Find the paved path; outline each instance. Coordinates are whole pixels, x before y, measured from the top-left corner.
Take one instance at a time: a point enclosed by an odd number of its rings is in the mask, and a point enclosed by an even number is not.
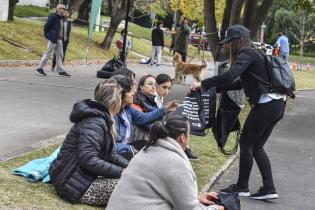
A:
[[[315,210],[315,206],[314,202],[315,196],[315,91],[306,91],[297,93],[297,98],[294,100],[289,100],[287,106],[285,116],[283,120],[279,122],[267,143],[266,148],[272,163],[273,173],[275,184],[280,198],[276,200],[268,202],[262,201],[258,201],[247,198],[241,198],[242,210],[298,210],[302,209]],[[217,190],[223,187],[236,182],[238,174],[238,158],[230,169],[221,177],[212,190]],[[249,186],[251,192],[255,192],[260,187],[262,183],[260,174],[255,164],[252,172]]]
[[[71,125],[69,117],[73,104],[78,100],[93,97],[93,92],[96,85],[101,79],[96,78],[96,71],[100,69],[102,65],[67,65],[66,68],[73,77],[67,78],[58,77],[56,73],[48,72],[48,77],[42,77],[35,74],[35,67],[0,68],[0,130],[0,161],[17,155],[23,153],[32,149],[31,145],[48,138],[62,134],[68,131]],[[155,75],[162,73],[166,73],[173,77],[174,73],[171,64],[163,65],[159,68],[133,63],[131,63],[127,66],[136,73],[138,78],[147,73]],[[178,99],[186,94],[189,87],[188,85],[175,85],[170,95],[166,100],[174,99]],[[207,70],[204,76],[209,76],[213,71]],[[188,77],[188,84],[194,80],[190,77]]]

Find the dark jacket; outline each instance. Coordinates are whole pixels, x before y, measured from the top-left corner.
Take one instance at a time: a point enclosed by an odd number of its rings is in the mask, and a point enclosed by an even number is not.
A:
[[[248,49],[240,52],[234,64],[232,64],[229,70],[223,74],[206,79],[201,82],[204,89],[208,89],[212,87],[217,87],[217,91],[234,90],[244,88],[245,94],[249,102],[252,106],[256,104],[259,100],[262,94],[266,93],[270,93],[270,90],[255,79],[249,72],[253,72],[258,76],[268,81],[267,67],[263,56],[258,50],[254,49]],[[241,78],[235,81],[236,80],[239,76]]]
[[[128,161],[120,156],[115,151],[114,141],[110,131],[113,122],[110,117],[106,108],[102,105],[94,101],[88,99],[86,100],[80,101],[74,105],[73,110],[70,116],[70,120],[75,123],[67,135],[61,147],[59,154],[50,167],[49,172],[53,184],[58,194],[63,198],[71,202],[79,202],[79,201],[91,184],[99,175],[108,178],[120,178],[121,174],[123,168],[127,167]]]
[[[134,104],[135,104],[141,108],[143,112],[148,112],[152,111],[156,109],[158,109],[158,107],[154,99],[156,97],[154,96],[147,96],[143,94],[141,90],[139,90],[135,93],[134,100]]]
[[[53,13],[50,15],[49,15],[47,20],[44,26],[44,34],[45,38],[49,40],[54,43],[57,43],[58,38],[59,40],[60,23],[60,19],[64,18],[63,17],[58,15],[59,14]]]
[[[188,49],[189,39],[190,34],[190,30],[188,26],[181,26],[176,29],[176,33],[172,40],[171,44],[171,48],[173,48],[174,52],[177,52],[186,54]]]
[[[67,38],[66,41],[64,36],[63,38],[63,42],[69,42],[70,38],[70,34],[72,27],[72,23],[69,19],[69,21],[66,22],[68,22],[67,29],[67,36],[66,34]]]
[[[152,42],[152,46],[160,46],[164,47],[164,33],[162,29],[158,26],[156,27],[152,30],[151,38]]]

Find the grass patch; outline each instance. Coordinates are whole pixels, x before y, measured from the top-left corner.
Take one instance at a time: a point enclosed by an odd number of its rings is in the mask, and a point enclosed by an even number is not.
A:
[[[296,88],[297,90],[310,89],[314,89],[315,87],[315,71],[313,70],[311,71],[304,70],[300,71],[293,71],[293,73],[296,83]]]
[[[15,11],[14,15],[18,17],[47,17],[50,13],[51,12],[49,8],[47,7],[41,7],[30,5],[23,5],[25,6],[20,5],[16,5],[15,10]]]
[[[26,47],[41,53],[45,53],[47,42],[43,35],[43,22],[37,21],[24,20],[16,17],[14,22],[0,22],[0,26],[3,30],[0,30],[0,35]],[[74,25],[70,37],[70,41],[67,52],[66,61],[73,60],[80,60],[85,59],[86,48],[87,44],[87,27],[83,27]],[[89,45],[88,59],[109,59],[113,57],[113,55],[118,55],[118,50],[115,45],[115,41],[120,38],[120,32],[116,33],[113,39],[113,42],[109,50],[103,50],[100,46],[107,32],[102,32],[94,33],[92,40]],[[143,37],[146,39],[142,39],[134,37],[132,39],[132,51],[142,54],[146,56],[151,56],[151,43],[150,39],[151,35],[151,30],[139,26],[132,23],[130,23],[130,31],[138,37]],[[28,60],[30,59],[39,60],[40,56],[17,47],[5,42],[4,40],[1,40],[0,51],[1,53],[0,60]],[[189,55],[192,56],[195,51],[193,46],[189,46]],[[164,56],[172,56],[166,49],[162,52]],[[135,55],[129,53],[128,58],[139,58]],[[206,58],[210,58],[210,52],[205,52]]]
[[[311,64],[315,65],[315,57],[307,57],[303,56],[301,61],[303,65],[304,64],[307,64],[309,62]],[[289,61],[291,62],[295,62],[295,60],[298,64],[299,60],[299,56],[297,55],[289,55]]]

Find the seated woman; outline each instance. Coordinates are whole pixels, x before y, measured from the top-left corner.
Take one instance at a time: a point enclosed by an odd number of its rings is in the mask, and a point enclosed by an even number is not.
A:
[[[123,88],[122,93],[122,100],[121,109],[119,113],[115,115],[115,120],[117,135],[116,143],[117,153],[123,156],[129,160],[134,156],[136,150],[140,149],[138,146],[135,151],[134,147],[128,144],[130,136],[131,135],[132,127],[135,124],[139,126],[142,126],[151,124],[157,120],[161,119],[168,111],[175,111],[176,107],[174,104],[172,104],[164,108],[160,108],[147,113],[141,112],[129,106],[133,103],[133,99],[134,93],[132,87],[132,80],[120,75],[115,76],[111,78],[116,80],[121,87]]]
[[[158,108],[160,108],[163,106],[164,98],[165,97],[168,95],[172,87],[172,81],[170,77],[166,74],[159,74],[156,78],[156,93],[157,93],[155,98],[155,102],[156,102]]]
[[[206,193],[198,196],[198,192],[196,180],[196,176],[188,159],[184,152],[187,146],[189,139],[189,131],[190,127],[188,121],[184,116],[176,114],[171,114],[166,117],[165,121],[156,122],[153,127],[150,134],[150,140],[144,150],[141,150],[131,161],[129,166],[124,172],[109,201],[106,210],[113,210],[137,209],[190,210],[207,210],[224,210],[223,206],[214,205],[214,200],[218,198],[215,193]]]
[[[155,101],[156,93],[156,80],[154,76],[152,75],[146,75],[142,77],[141,77],[139,81],[138,88],[134,98],[134,103],[133,107],[137,108],[143,112],[149,112],[158,108],[158,106]]]
[[[128,161],[115,152],[115,146],[116,130],[112,120],[114,115],[119,112],[121,104],[121,94],[122,88],[115,80],[109,79],[99,83],[95,89],[94,96],[94,100],[87,99],[77,102],[74,106],[70,116],[70,119],[74,124],[67,135],[62,145],[59,153],[57,157],[50,166],[49,173],[53,185],[60,196],[66,200],[73,203],[83,203],[91,205],[106,205],[109,198],[120,177],[122,172],[128,165]]]

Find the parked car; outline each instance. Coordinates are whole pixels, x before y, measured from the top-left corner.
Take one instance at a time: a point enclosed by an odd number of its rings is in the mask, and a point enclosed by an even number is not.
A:
[[[272,55],[273,54],[273,50],[274,50],[273,46],[268,44],[265,44],[266,52],[267,55]],[[253,42],[254,46],[258,49],[260,48],[261,44],[260,42]]]
[[[193,46],[198,47],[200,46],[200,49],[208,51],[210,51],[210,47],[207,40],[206,36],[204,34],[196,33],[192,33],[190,36],[190,42]]]

